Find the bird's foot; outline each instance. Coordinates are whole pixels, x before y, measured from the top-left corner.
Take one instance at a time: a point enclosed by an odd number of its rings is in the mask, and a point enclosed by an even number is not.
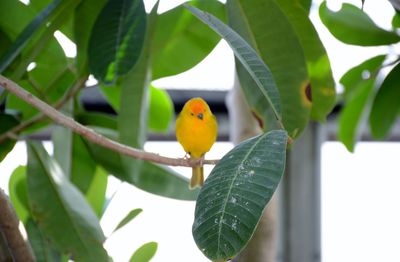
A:
[[[190,154],[189,153],[185,153],[184,157],[182,158],[185,160],[191,159],[190,158]]]
[[[205,158],[204,154],[199,160],[199,166],[202,167],[205,159]]]

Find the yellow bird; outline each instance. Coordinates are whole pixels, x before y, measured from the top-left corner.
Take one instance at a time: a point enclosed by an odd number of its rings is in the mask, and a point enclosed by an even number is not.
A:
[[[216,139],[217,133],[217,122],[208,105],[202,98],[192,98],[186,102],[176,121],[176,136],[178,141],[182,146],[187,154],[189,154],[191,158],[197,160],[199,159],[204,160],[205,153],[209,151]],[[199,166],[193,167],[191,180],[189,186],[191,189],[202,186],[204,181],[203,168],[202,164]]]

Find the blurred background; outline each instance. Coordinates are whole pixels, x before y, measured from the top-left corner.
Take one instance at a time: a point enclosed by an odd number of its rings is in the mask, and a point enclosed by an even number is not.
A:
[[[339,103],[323,124],[312,123],[297,143],[313,144],[312,154],[305,154],[300,161],[309,166],[314,174],[300,174],[292,181],[283,182],[277,192],[279,211],[278,261],[296,261],[351,262],[400,261],[398,246],[400,239],[400,211],[398,207],[400,178],[400,123],[397,122],[390,135],[385,141],[374,141],[367,128],[361,131],[360,140],[351,154],[337,138],[338,115],[342,107]],[[110,176],[106,196],[109,205],[100,221],[107,238],[105,246],[114,261],[127,261],[133,250],[145,242],[154,241],[158,243],[158,250],[152,261],[189,261],[198,262],[207,261],[195,245],[191,233],[195,202],[169,199],[148,193]],[[153,81],[152,85],[168,92],[174,105],[175,114],[179,112],[186,100],[191,97],[200,96],[206,100],[217,117],[219,125],[219,139],[206,157],[212,159],[220,158],[231,149],[229,119],[225,98],[234,85],[234,57],[228,45],[222,40],[199,65],[181,74]],[[329,56],[338,94],[344,92],[339,80],[348,70],[369,58],[382,53],[400,53],[399,45],[375,47],[364,47],[348,45],[336,40],[321,21],[317,11],[322,1],[314,0],[310,10],[310,17],[324,45]],[[169,132],[163,135],[152,133],[145,145],[145,150],[172,157],[184,157],[184,151],[175,139],[173,122]],[[26,144],[21,140],[0,164],[0,188],[7,190],[10,176],[17,166],[26,164]],[[364,10],[382,29],[391,30],[394,10],[389,1],[375,0],[365,0]],[[97,89],[90,89],[83,92],[82,99],[91,110],[110,112],[110,107]],[[112,231],[121,219],[133,208],[140,208],[144,211],[124,228],[114,233]],[[76,46],[62,35],[58,35],[58,39],[68,57],[76,55]],[[326,1],[330,10],[339,10],[344,2],[360,6],[362,1],[333,1]],[[159,12],[165,12],[185,1],[160,1]],[[189,178],[191,169],[181,167],[173,169]],[[146,10],[150,10],[155,1],[145,0]],[[48,152],[53,153],[52,145],[49,141],[44,143]],[[38,138],[49,140],[49,133],[44,132]],[[96,85],[96,79],[91,79],[88,85]],[[298,146],[299,153],[309,150]],[[206,166],[206,175],[212,167]],[[291,168],[297,168],[295,162]]]

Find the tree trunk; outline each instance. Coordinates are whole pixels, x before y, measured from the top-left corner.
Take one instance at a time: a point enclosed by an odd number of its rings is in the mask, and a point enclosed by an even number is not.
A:
[[[16,215],[15,211],[10,202],[8,197],[1,188],[0,190],[0,261],[31,262],[35,261],[33,253],[29,243],[24,240],[19,230],[19,221]]]

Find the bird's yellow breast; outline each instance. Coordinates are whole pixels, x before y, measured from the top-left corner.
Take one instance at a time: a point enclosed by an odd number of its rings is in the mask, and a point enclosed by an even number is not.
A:
[[[217,133],[217,122],[215,116],[211,112],[207,104],[207,107],[204,112],[204,118],[200,119],[187,108],[184,108],[178,117],[176,123],[176,136],[179,143],[183,146],[184,150],[188,153],[194,158],[198,158],[202,157],[205,153],[209,151],[216,139]]]

